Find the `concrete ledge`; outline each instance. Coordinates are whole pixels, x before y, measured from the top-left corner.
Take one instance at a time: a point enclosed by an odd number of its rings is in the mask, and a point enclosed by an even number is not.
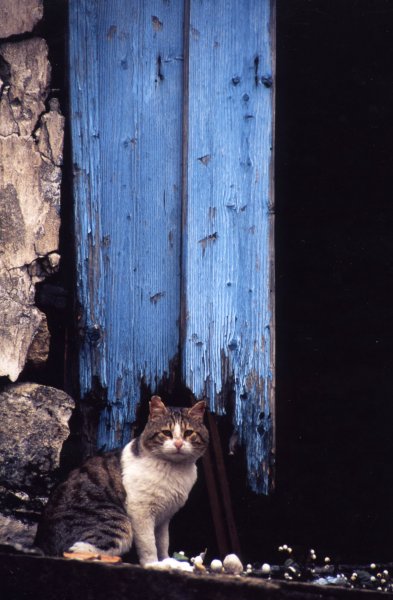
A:
[[[1,600],[112,600],[238,600],[298,600],[302,599],[319,600],[348,599],[381,600],[386,597],[393,598],[393,594],[370,591],[353,590],[335,587],[323,587],[301,583],[292,583],[220,576],[198,575],[183,573],[147,570],[135,565],[124,564],[116,566],[26,555],[0,554]]]

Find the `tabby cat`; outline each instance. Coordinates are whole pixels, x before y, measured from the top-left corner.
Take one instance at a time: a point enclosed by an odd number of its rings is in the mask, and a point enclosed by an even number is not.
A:
[[[147,424],[141,435],[130,442],[121,450],[90,458],[79,468],[71,472],[68,478],[51,495],[38,528],[35,542],[46,554],[61,556],[65,551],[78,552],[91,552],[112,555],[123,555],[135,544],[140,563],[145,566],[168,557],[169,536],[168,529],[170,519],[185,503],[197,477],[196,460],[203,455],[208,443],[208,433],[203,423],[205,402],[200,401],[190,408],[167,408],[158,396],[152,396],[150,403],[150,412]]]

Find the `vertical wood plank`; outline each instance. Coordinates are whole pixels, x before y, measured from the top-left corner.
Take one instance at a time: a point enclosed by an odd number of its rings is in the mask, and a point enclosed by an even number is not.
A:
[[[273,5],[270,0],[247,0],[237,3],[226,0],[192,0],[190,6],[187,159],[183,243],[183,313],[184,341],[182,363],[184,382],[198,398],[207,396],[211,409],[223,414],[230,406],[228,399],[232,393],[234,400],[234,420],[241,442],[245,443],[250,484],[255,491],[267,493],[270,484],[274,435],[273,412],[273,388],[274,376],[272,330],[273,317],[272,280],[273,193],[271,171],[273,135]]]
[[[128,440],[142,383],[153,388],[170,373],[171,365],[178,355],[180,299],[181,143],[182,54],[183,3],[160,0],[105,0],[70,0],[71,125],[74,168],[78,290],[81,313],[82,345],[80,355],[80,379],[82,396],[90,395],[94,388],[103,388],[108,402],[101,419],[98,443],[107,447],[117,446]]]

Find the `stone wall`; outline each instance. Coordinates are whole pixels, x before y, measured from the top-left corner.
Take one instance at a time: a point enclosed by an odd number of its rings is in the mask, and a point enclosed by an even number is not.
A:
[[[51,71],[46,40],[35,35],[33,29],[43,16],[43,0],[1,0],[0,12],[0,376],[3,383],[0,389],[0,542],[31,544],[35,529],[34,523],[55,480],[63,444],[69,433],[68,423],[73,407],[73,400],[62,391],[44,385],[17,382],[26,364],[40,365],[48,359],[50,335],[45,314],[35,305],[36,285],[59,268],[60,189],[62,173],[64,122],[58,100],[50,96]]]

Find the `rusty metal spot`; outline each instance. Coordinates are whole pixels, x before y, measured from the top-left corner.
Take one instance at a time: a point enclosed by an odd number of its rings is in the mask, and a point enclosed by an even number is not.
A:
[[[165,295],[165,292],[159,292],[151,296],[150,297],[150,302],[156,305],[158,301],[162,299]]]
[[[209,244],[213,243],[217,240],[218,236],[218,232],[215,232],[211,234],[200,240],[199,241],[198,243],[200,243],[202,247],[202,256],[204,256],[206,249]]]
[[[117,32],[117,26],[113,25],[112,24],[108,30],[107,34],[107,38],[108,40],[112,40],[116,34]]]
[[[198,159],[205,167],[209,163],[211,159],[211,155],[209,154],[203,156],[198,158]]]
[[[153,28],[155,32],[161,31],[163,28],[163,24],[159,19],[157,16],[152,16],[152,20]]]

